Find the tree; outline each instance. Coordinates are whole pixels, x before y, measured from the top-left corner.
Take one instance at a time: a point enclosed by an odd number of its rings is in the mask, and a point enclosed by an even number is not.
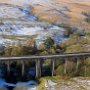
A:
[[[45,40],[44,44],[46,49],[50,49],[54,44],[54,40],[50,37],[49,37]]]

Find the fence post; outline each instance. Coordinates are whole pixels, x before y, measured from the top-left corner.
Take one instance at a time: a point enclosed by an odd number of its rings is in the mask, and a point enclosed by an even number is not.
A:
[[[24,76],[25,68],[24,61],[21,61],[22,65],[22,78]]]
[[[78,71],[79,63],[80,63],[79,60],[81,59],[77,58],[76,67],[76,72]]]
[[[67,72],[67,58],[65,58],[65,62],[64,69],[64,74],[68,73]]]
[[[55,74],[55,59],[54,59],[52,60],[51,61],[51,73],[53,77]]]
[[[34,78],[39,79],[41,76],[41,62],[38,58],[38,60],[36,60],[36,77]]]
[[[7,61],[7,72],[9,76],[10,73],[10,61]]]

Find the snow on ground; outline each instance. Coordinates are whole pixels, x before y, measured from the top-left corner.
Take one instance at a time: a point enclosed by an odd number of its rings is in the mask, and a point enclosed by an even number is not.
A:
[[[64,37],[63,35],[62,35],[64,30],[66,29],[53,25],[47,24],[40,22],[37,21],[33,22],[35,21],[31,21],[27,23],[30,25],[24,24],[22,22],[18,24],[16,23],[14,24],[13,22],[13,25],[11,21],[10,23],[7,19],[7,21],[3,21],[0,25],[0,42],[1,40],[0,44],[2,44],[9,43],[7,44],[11,43],[15,43],[19,40],[14,39],[16,40],[12,40],[8,37],[18,37],[18,39],[20,39],[21,41],[21,39],[25,41],[24,38],[25,37],[30,36],[28,37],[32,36],[30,37],[35,36],[33,37],[37,40],[37,44],[38,43],[46,39],[46,38],[52,36],[50,37],[54,37],[56,38],[55,41],[57,38],[58,40],[59,41],[61,41],[61,39],[59,39],[58,38],[61,38],[61,36],[63,41]],[[58,34],[58,37],[55,37],[57,34]],[[32,22],[34,23],[32,24],[31,22]],[[4,39],[3,37],[4,35]]]
[[[1,37],[0,38],[0,42],[1,40],[0,44],[7,42],[7,43],[10,42],[11,42],[11,40],[8,38],[11,34],[12,38],[14,36],[18,37],[16,36],[24,36],[22,37],[26,36],[30,36],[29,37],[34,35],[36,40],[37,40],[41,41],[46,39],[46,38],[50,36],[55,37],[55,40],[58,39],[60,42],[61,40],[57,38],[63,38],[62,39],[65,37],[62,35],[64,30],[63,28],[58,28],[60,27],[53,26],[46,28],[38,26],[32,27],[22,26],[24,25],[21,26],[20,24],[20,27],[16,25],[13,27],[14,26],[8,27],[9,29],[10,30],[6,29],[8,28],[3,25],[4,28],[0,28],[1,29],[0,32]],[[7,37],[6,39],[2,37],[4,36],[2,35],[7,35]],[[12,43],[15,43],[17,41],[13,40],[12,40]],[[58,37],[57,35],[58,33]]]
[[[16,8],[9,6],[4,5],[0,5],[0,18],[4,18],[2,17],[7,18],[18,18],[24,16],[25,14],[21,12],[21,11]]]
[[[16,33],[19,35],[35,35],[40,33],[43,29],[44,28],[38,27],[34,26],[36,27],[32,27],[26,28],[28,27],[21,28],[21,30],[17,30]]]
[[[17,6],[12,5],[8,4],[0,4],[0,19],[6,18],[17,19],[29,18],[30,20],[35,20],[36,19],[35,16],[32,15],[27,9],[23,9]],[[30,19],[30,18],[31,18],[32,19]]]
[[[31,20],[28,26],[27,25],[23,25],[23,23],[16,25],[18,24],[13,24],[10,22],[4,23],[6,22],[2,22],[2,24],[0,24],[0,35],[5,35],[3,34],[8,35],[32,35],[41,34],[42,32],[42,34],[46,33],[49,34],[54,33],[52,34],[59,32],[60,33],[64,31],[64,28],[63,28],[56,26],[48,24],[44,24],[41,22],[40,21],[38,27],[37,24],[39,22],[34,22],[36,23],[32,22],[34,23],[34,27],[31,22]],[[48,33],[49,32],[51,33]]]
[[[55,34],[56,36],[57,32],[59,35],[59,33],[61,34],[64,30],[64,29],[54,25],[46,24],[42,22],[38,21],[36,21],[36,17],[34,16],[33,15],[33,14],[29,12],[30,6],[24,4],[25,7],[23,8],[18,7],[18,6],[7,4],[0,4],[0,44],[4,44],[9,42],[12,43],[12,42],[15,43],[15,41],[8,38],[10,35],[13,36],[34,36],[32,35],[38,36],[34,38],[37,40],[38,39],[39,41],[43,39],[41,38],[45,39],[50,36],[54,37]],[[34,4],[38,3],[45,4],[43,3],[53,2],[48,0],[47,1],[39,0],[40,1],[34,0],[36,1],[30,0],[31,1],[27,0],[25,2],[27,1],[31,3],[29,4]],[[24,24],[23,25],[24,21],[28,22],[28,24]],[[9,36],[7,38],[3,38],[3,36],[7,36],[5,35]],[[23,21],[21,21],[18,25],[18,21],[19,21],[21,20],[25,20]],[[32,22],[35,24],[30,23]],[[13,23],[14,22],[16,23]]]

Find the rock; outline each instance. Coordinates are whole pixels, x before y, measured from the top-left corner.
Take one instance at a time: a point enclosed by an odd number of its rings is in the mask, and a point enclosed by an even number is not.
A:
[[[32,85],[28,86],[30,85],[23,84],[19,84],[12,90],[36,90],[36,86]]]
[[[25,86],[20,87],[22,86],[18,87],[16,87],[12,90],[27,90],[29,89]]]
[[[4,87],[0,87],[0,90],[6,90],[8,89]]]
[[[46,88],[51,87],[53,87],[58,84],[50,80],[46,80],[45,86]]]
[[[37,84],[35,81],[30,81],[26,82],[19,82],[17,83],[15,88],[12,90],[36,90]]]
[[[48,84],[48,88],[47,86],[45,90],[90,90],[90,79],[86,79],[77,77],[78,78],[73,78],[69,80],[64,81],[66,80],[62,80],[58,83],[56,84],[58,85],[52,85],[52,86]],[[50,80],[50,82],[51,82],[51,81]]]

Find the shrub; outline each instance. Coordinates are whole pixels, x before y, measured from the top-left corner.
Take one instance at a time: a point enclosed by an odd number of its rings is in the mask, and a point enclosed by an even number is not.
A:
[[[36,90],[44,90],[45,88],[45,80],[46,79],[42,78],[39,80],[39,84]]]
[[[86,16],[85,21],[89,23],[90,23],[90,12],[82,12],[82,14]]]
[[[89,77],[90,75],[90,58],[88,58],[84,60],[81,65],[80,72],[79,70],[80,75],[87,77]]]
[[[86,35],[82,37],[81,36],[73,35],[72,36],[71,35],[69,39],[65,41],[60,44],[61,46],[64,50],[64,52],[70,53],[81,52],[85,52],[90,51],[89,47],[90,43],[90,39],[85,37],[88,37]]]
[[[70,25],[66,24],[59,24],[61,25],[57,25],[66,29],[64,32],[64,36],[69,37],[72,33],[73,35],[74,31],[78,30],[77,29],[76,27],[71,27]]]
[[[54,40],[50,37],[48,37],[44,42],[45,48],[47,49],[51,48],[54,44]]]
[[[23,50],[22,46],[9,46],[5,48],[5,54],[3,55],[8,56],[18,56],[23,55]]]

